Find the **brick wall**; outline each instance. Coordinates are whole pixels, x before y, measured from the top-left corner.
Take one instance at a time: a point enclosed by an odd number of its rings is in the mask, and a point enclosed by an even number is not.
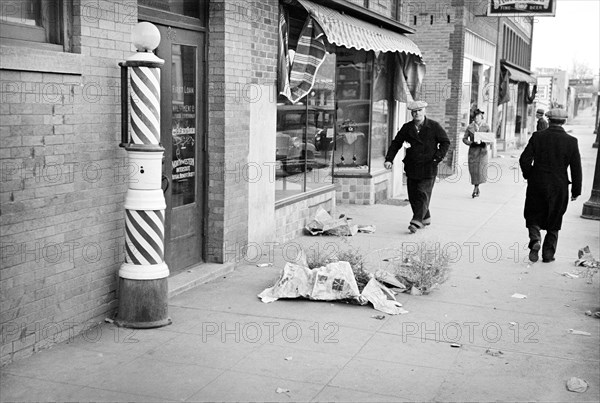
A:
[[[116,306],[116,275],[123,260],[124,194],[126,187],[126,153],[118,147],[120,136],[119,62],[132,52],[130,37],[131,24],[138,21],[135,11],[116,0],[82,1],[74,7],[74,55],[67,55],[81,63],[81,70],[66,74],[54,73],[53,59],[59,66],[64,56],[31,49],[30,55],[43,54],[45,62],[0,70],[0,79],[2,83],[0,116],[1,212],[0,218],[2,250],[0,276],[0,322],[2,338],[0,359],[3,363],[27,355],[49,344],[62,340],[108,315]],[[3,52],[12,48],[3,45]]]
[[[254,76],[252,69],[252,50],[253,36],[252,25],[253,15],[245,2],[234,0],[215,0],[210,3],[209,17],[208,86],[208,102],[209,106],[208,119],[208,195],[207,262],[223,262],[225,257],[225,245],[238,244],[244,246],[247,242],[248,205],[247,204],[248,182],[242,179],[242,171],[248,162],[249,108],[246,92]]]
[[[335,215],[335,191],[332,191],[311,197],[295,203],[279,207],[275,209],[277,234],[276,235],[276,241],[282,243],[290,241],[304,233],[304,227],[314,218],[318,208],[322,207],[333,216]]]
[[[492,42],[496,43],[496,19],[484,18],[486,3],[476,0],[447,0],[443,1],[428,0],[406,2],[403,11],[410,27],[415,29],[416,33],[410,37],[421,49],[427,69],[420,97],[429,103],[427,114],[431,118],[440,122],[447,131],[451,144],[450,150],[446,158],[446,164],[456,163],[458,147],[462,144],[460,140],[464,133],[461,127],[460,113],[463,85],[464,54],[465,48],[464,40],[466,28]]]
[[[391,194],[391,172],[383,172],[385,173],[372,177],[336,177],[334,180],[336,187],[336,202],[344,204],[350,204],[369,205],[374,204],[382,200],[384,195]]]

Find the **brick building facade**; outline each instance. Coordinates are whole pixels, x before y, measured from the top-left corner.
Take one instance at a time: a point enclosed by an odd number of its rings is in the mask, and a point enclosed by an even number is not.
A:
[[[0,359],[6,363],[69,337],[112,315],[117,307],[117,274],[125,256],[125,198],[128,182],[136,175],[121,144],[121,63],[136,50],[131,43],[131,30],[139,21],[150,21],[158,27],[162,38],[156,54],[167,61],[162,69],[161,140],[166,149],[164,173],[171,182],[165,194],[167,202],[165,230],[166,260],[173,277],[192,268],[201,272],[205,263],[242,262],[247,245],[269,248],[298,236],[319,206],[333,213],[336,203],[369,203],[404,195],[401,164],[395,164],[393,173],[382,168],[383,154],[396,130],[407,120],[405,105],[389,94],[377,99],[377,79],[393,85],[395,79],[378,74],[387,68],[397,72],[393,52],[353,51],[337,46],[334,60],[322,70],[323,85],[305,98],[303,119],[314,111],[315,128],[280,127],[284,118],[296,119],[295,106],[281,104],[277,89],[281,5],[290,11],[292,34],[297,36],[307,15],[307,3],[294,0],[234,0],[186,1],[51,0],[41,9],[34,0],[2,4],[0,50],[0,152],[1,178]],[[468,1],[418,2],[392,0],[320,0],[314,2],[358,19],[361,26],[387,30],[421,53],[428,69],[421,96],[430,103],[428,115],[443,124],[454,143],[447,163],[449,167],[458,160],[459,141],[465,122],[462,100],[467,33],[495,46],[498,20],[479,18]],[[317,149],[323,140],[352,125],[354,132],[346,129],[340,146]],[[346,109],[332,107],[332,82]],[[304,144],[291,136],[304,130]],[[368,115],[363,122],[357,120],[364,110]],[[357,147],[363,145],[365,162]],[[281,139],[286,142],[284,153],[280,149]],[[292,156],[291,148],[304,150]],[[367,97],[357,94],[367,88]],[[492,68],[499,70],[497,57]]]
[[[1,362],[15,360],[93,326],[113,314],[118,306],[117,274],[125,256],[125,198],[128,182],[136,175],[121,144],[121,62],[135,52],[130,31],[140,21],[150,21],[159,28],[162,38],[156,54],[167,61],[162,69],[161,142],[166,148],[164,172],[171,181],[166,193],[165,254],[172,276],[192,268],[202,271],[203,263],[239,262],[248,244],[265,245],[284,242],[298,235],[318,206],[334,211],[337,185],[332,179],[325,188],[276,202],[274,159],[276,151],[279,0],[235,0],[181,1],[54,0],[42,3],[35,0],[2,4],[0,56],[1,104],[0,114],[1,214],[0,324],[2,331]],[[391,5],[399,2],[379,0],[367,16],[372,21],[382,15],[397,32],[407,32],[392,16]],[[360,17],[365,2],[336,0],[327,4],[341,5]],[[366,192],[382,192],[381,184],[370,183]]]

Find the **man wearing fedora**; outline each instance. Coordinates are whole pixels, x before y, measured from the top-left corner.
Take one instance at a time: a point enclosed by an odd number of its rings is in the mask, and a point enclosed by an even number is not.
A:
[[[431,217],[429,209],[433,186],[437,175],[438,164],[443,160],[450,146],[450,142],[446,133],[439,123],[426,117],[426,108],[428,104],[423,101],[414,101],[408,103],[407,107],[411,112],[413,120],[404,124],[397,134],[387,151],[384,164],[386,169],[391,169],[395,156],[402,146],[406,144],[406,153],[403,161],[407,179],[407,192],[413,215],[408,228],[411,234],[431,223]]]
[[[540,131],[544,130],[548,128],[548,123],[544,117],[545,112],[544,109],[537,109],[536,114],[537,122],[536,131]]]
[[[549,263],[553,261],[557,246],[558,234],[562,224],[562,218],[567,209],[569,198],[569,184],[571,184],[571,201],[575,201],[581,193],[582,183],[582,168],[577,139],[566,133],[562,126],[566,121],[568,115],[565,109],[551,109],[546,115],[549,119],[549,127],[542,132],[537,131],[533,133],[519,160],[523,176],[527,181],[527,187],[524,211],[524,216],[529,235],[529,261],[536,262],[539,258],[538,253],[541,248],[543,262]],[[542,246],[541,230],[545,230],[546,234]],[[567,170],[570,170],[570,182]]]

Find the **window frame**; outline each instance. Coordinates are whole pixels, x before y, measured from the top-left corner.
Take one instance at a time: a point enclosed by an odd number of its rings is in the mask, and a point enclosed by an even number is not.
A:
[[[2,29],[0,32],[0,38],[3,43],[21,46],[28,46],[41,48],[51,50],[68,52],[72,52],[72,42],[73,4],[72,0],[56,0],[56,6],[51,5],[48,0],[41,0],[40,5],[40,19],[47,22],[40,26],[35,26],[9,21],[2,21]],[[51,16],[50,12],[55,7],[57,16]],[[50,21],[57,20],[58,26],[55,25]]]

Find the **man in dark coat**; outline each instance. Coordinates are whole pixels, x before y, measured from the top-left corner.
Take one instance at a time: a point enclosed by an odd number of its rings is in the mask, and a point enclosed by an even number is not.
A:
[[[450,142],[445,131],[438,122],[425,117],[425,110],[427,103],[423,101],[413,101],[406,106],[411,112],[413,120],[404,124],[392,142],[386,154],[384,165],[386,169],[391,169],[395,156],[402,146],[406,144],[406,153],[403,161],[407,179],[407,191],[413,214],[408,228],[411,234],[431,223],[429,207],[433,187],[437,173],[438,164],[442,161],[448,150]]]
[[[537,109],[536,114],[537,122],[536,131],[540,131],[544,130],[548,128],[548,123],[544,117],[545,110],[541,109]]]
[[[562,224],[562,218],[567,209],[569,198],[569,184],[571,183],[571,201],[575,201],[581,193],[582,181],[582,168],[577,139],[566,133],[562,126],[568,117],[565,109],[552,109],[547,114],[550,120],[549,128],[541,132],[534,132],[519,160],[523,176],[527,181],[527,187],[524,214],[529,234],[529,258],[533,263],[538,260],[538,252],[541,247],[543,262],[550,262],[554,260],[558,238],[558,234]],[[547,230],[542,247],[540,230]],[[570,170],[571,182],[566,169]]]

